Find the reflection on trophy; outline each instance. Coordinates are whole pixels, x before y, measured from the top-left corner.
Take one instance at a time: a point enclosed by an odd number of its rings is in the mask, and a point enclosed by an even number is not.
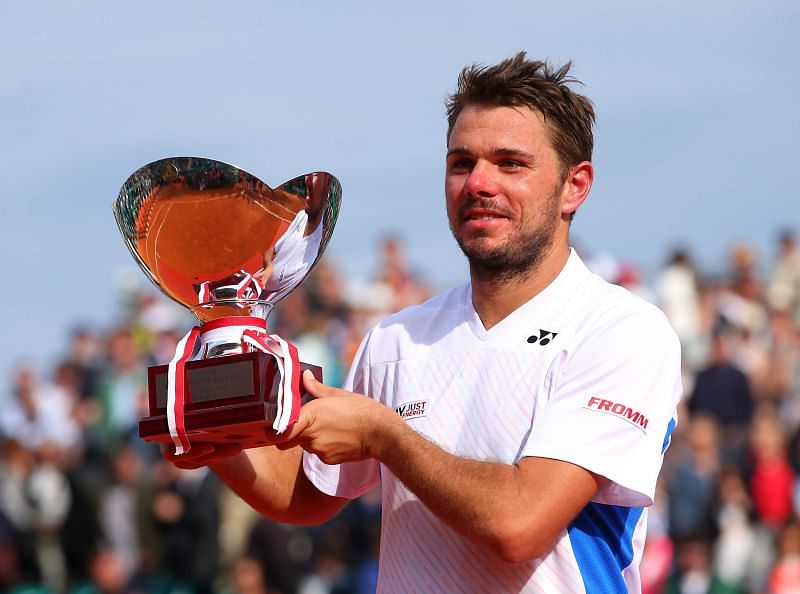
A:
[[[239,168],[217,161],[193,157],[177,157],[152,162],[133,173],[123,185],[112,209],[127,246],[146,275],[169,297],[190,309],[202,324],[191,329],[179,343],[171,364],[148,369],[149,413],[139,424],[139,435],[146,440],[173,443],[178,454],[188,451],[192,440],[255,447],[268,443],[269,432],[281,432],[298,419],[302,389],[299,374],[308,367],[321,381],[321,369],[299,361],[296,347],[268,331],[266,320],[273,306],[302,282],[320,258],[332,234],[341,202],[341,187],[337,179],[328,173],[313,173],[298,177],[274,189]]]

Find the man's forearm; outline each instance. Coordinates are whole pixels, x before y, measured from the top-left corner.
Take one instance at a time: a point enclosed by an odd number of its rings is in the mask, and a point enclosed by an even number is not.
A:
[[[213,471],[235,492],[260,513],[276,521],[298,524],[317,524],[325,521],[337,513],[344,504],[344,500],[321,493],[309,482],[302,469],[302,448],[296,447],[283,451],[272,447],[243,450],[240,454],[209,464]]]
[[[472,460],[452,455],[415,432],[392,410],[368,397],[325,386],[306,373],[303,386],[315,398],[303,406],[299,421],[287,431],[283,445],[298,445],[315,454],[325,463],[336,464],[374,458],[381,462],[439,518],[462,536],[495,552],[506,560],[513,562],[536,558],[547,552],[568,524],[596,493],[603,479],[578,466],[565,461],[531,457],[524,458],[514,465],[491,461]]]
[[[448,453],[403,424],[393,423],[382,440],[382,447],[376,452],[382,463],[436,515],[453,529],[473,542],[498,550],[502,535],[515,516],[511,498],[504,498],[503,493],[514,489],[515,467],[511,465],[460,458]]]
[[[538,557],[550,549],[568,521],[580,510],[596,491],[597,485],[583,469],[558,461],[542,459],[527,459],[523,461],[525,467],[497,462],[473,460],[452,455],[414,431],[399,419],[389,420],[378,441],[376,457],[438,517],[462,536],[493,551],[508,561],[517,562]],[[572,479],[562,473],[575,473]]]

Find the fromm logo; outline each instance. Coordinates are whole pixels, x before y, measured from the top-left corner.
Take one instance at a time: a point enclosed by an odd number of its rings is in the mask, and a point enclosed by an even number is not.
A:
[[[629,422],[646,433],[649,420],[639,412],[621,403],[617,403],[600,397],[592,396],[584,406],[584,408],[600,411],[615,415]]]

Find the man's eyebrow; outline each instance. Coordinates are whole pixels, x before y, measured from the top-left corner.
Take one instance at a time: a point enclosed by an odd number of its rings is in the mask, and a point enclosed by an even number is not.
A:
[[[491,153],[496,156],[517,156],[534,162],[537,158],[532,154],[520,149],[501,147],[499,147],[492,150]],[[465,146],[455,147],[447,151],[446,157],[449,157],[454,154],[459,155],[470,155],[471,151]]]
[[[498,156],[515,156],[524,158],[524,159],[533,161],[537,158],[532,154],[520,149],[500,147],[492,150],[492,154]]]
[[[447,150],[446,157],[448,157],[454,154],[468,154],[471,152],[464,146],[460,146],[462,147],[455,147],[451,149]]]

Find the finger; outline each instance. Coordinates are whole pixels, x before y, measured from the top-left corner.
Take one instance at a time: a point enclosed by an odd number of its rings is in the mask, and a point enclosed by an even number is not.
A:
[[[194,470],[208,465],[198,460],[194,460],[178,461],[173,462],[174,466],[180,469],[185,470]]]
[[[273,445],[280,446],[287,443],[296,441],[304,432],[308,426],[309,422],[308,416],[301,407],[300,415],[297,421],[293,424],[287,427],[283,433],[279,434],[274,434],[272,438]],[[284,450],[288,448],[280,448]],[[287,447],[293,447],[293,445]]]
[[[214,457],[228,457],[239,454],[242,450],[238,444],[215,444],[214,449]]]
[[[315,398],[321,398],[342,395],[348,393],[342,390],[328,386],[318,381],[310,370],[306,369],[302,374],[303,384],[306,392]]]
[[[310,370],[306,369],[302,374],[302,380],[305,391],[313,397],[316,398],[323,396],[322,392],[325,387],[322,383],[318,382]]]
[[[174,463],[180,468],[185,468],[190,469],[204,467],[229,457],[237,455],[241,452],[241,448],[237,445],[223,445],[219,444],[212,452],[198,457],[184,461],[179,459]]]
[[[300,446],[304,440],[301,438],[297,438],[275,444],[276,448],[283,451],[291,449]]]
[[[201,442],[192,445],[191,449],[186,454],[176,455],[169,445],[164,453],[165,458],[179,468],[186,469],[194,469],[206,466],[215,461],[238,454],[242,450],[237,444],[217,444]]]
[[[196,456],[183,455],[169,458],[168,458],[173,465],[182,469],[194,469],[202,467],[206,465],[206,460],[207,456]]]
[[[174,445],[170,444],[163,444],[161,448],[163,456],[170,462],[183,461],[197,458],[197,457],[206,455],[214,451],[214,445],[210,443],[201,442],[192,444],[190,450],[183,454],[177,454]]]

